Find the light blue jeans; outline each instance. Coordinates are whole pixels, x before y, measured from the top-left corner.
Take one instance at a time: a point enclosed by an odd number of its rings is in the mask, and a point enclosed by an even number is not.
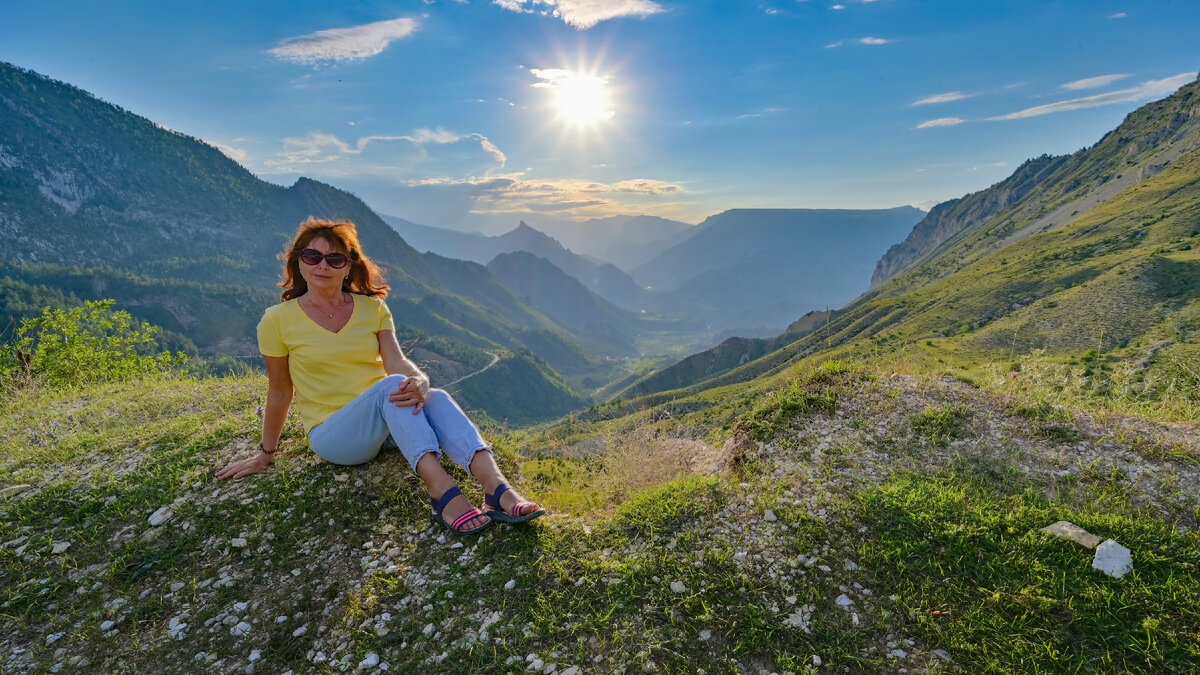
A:
[[[469,471],[469,465],[477,451],[490,449],[475,426],[446,391],[430,388],[421,412],[414,415],[412,406],[399,407],[387,398],[408,378],[402,375],[389,375],[371,387],[312,429],[308,435],[310,448],[326,461],[343,465],[362,464],[372,459],[385,447],[398,447],[415,471],[418,462],[426,453],[435,452],[440,459],[442,450],[456,463]]]

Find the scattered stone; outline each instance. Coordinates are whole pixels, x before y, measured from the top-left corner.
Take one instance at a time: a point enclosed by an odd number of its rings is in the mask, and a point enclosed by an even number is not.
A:
[[[154,527],[157,527],[170,520],[175,516],[174,512],[169,505],[161,507],[152,514],[148,520],[148,524]]]
[[[106,632],[114,628],[116,624],[111,620],[105,620],[100,626],[101,632]]]
[[[250,652],[248,659],[248,661],[252,663],[259,660],[261,657],[261,650],[255,649]]]
[[[699,635],[701,641],[707,641],[711,639],[712,635],[711,630],[702,630]]]
[[[1096,548],[1096,553],[1092,564],[1094,568],[1114,578],[1121,578],[1133,569],[1133,564],[1130,550],[1111,539],[1107,539]]]
[[[527,672],[537,672],[543,670],[545,665],[542,659],[536,659],[530,663],[527,668]]]
[[[764,513],[764,519],[769,522],[775,522],[778,520],[776,514],[771,509],[767,509]]]
[[[377,653],[371,652],[358,664],[358,669],[363,670],[376,667],[379,664],[380,658]]]
[[[170,592],[174,593],[178,592],[184,588],[185,584],[182,582],[175,582],[170,585]]]
[[[19,484],[0,489],[0,499],[7,499],[15,496],[31,488],[33,485],[25,484]]]
[[[516,579],[510,579],[504,586],[504,590],[511,590],[515,587],[516,583]]]
[[[573,666],[563,671],[562,671],[561,675],[578,675],[580,669],[576,666]]]
[[[229,543],[231,547],[236,548],[245,548],[248,544],[247,539],[239,537],[232,539]]]
[[[670,586],[671,590],[676,593],[684,593],[687,589],[684,583],[680,581],[671,582]]]
[[[63,553],[70,548],[71,544],[70,542],[59,542],[61,543],[54,544],[52,548],[52,554],[58,555]]]
[[[306,623],[292,632],[293,637],[299,637],[305,634],[308,627]]]
[[[1059,538],[1069,540],[1089,549],[1094,549],[1101,541],[1099,537],[1088,532],[1084,529],[1068,521],[1059,521],[1041,529],[1042,531]]]
[[[243,621],[236,624],[231,630],[231,634],[236,637],[241,637],[247,635],[252,630],[252,626],[248,623]]]
[[[835,600],[836,604],[841,607],[847,607],[854,604],[852,599],[851,599],[845,594],[840,594]]]

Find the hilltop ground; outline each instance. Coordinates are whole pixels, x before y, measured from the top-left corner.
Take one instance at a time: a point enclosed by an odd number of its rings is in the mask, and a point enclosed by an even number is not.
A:
[[[1001,395],[954,379],[866,371],[835,364],[804,373],[746,403],[725,446],[656,438],[652,433],[614,438],[643,474],[667,481],[627,495],[604,488],[588,510],[555,499],[545,459],[521,482],[556,511],[526,527],[496,526],[477,539],[457,539],[431,523],[419,483],[394,452],[359,468],[320,463],[289,423],[285,454],[268,471],[237,482],[218,482],[212,468],[254,447],[263,379],[154,379],[64,395],[30,391],[9,402],[0,433],[0,664],[0,672],[542,672],[546,673],[1193,672],[1200,668],[1200,465],[1194,426],[1078,412]],[[1091,569],[1092,551],[1038,531],[1062,519],[1131,548],[1135,571],[1119,580]],[[498,452],[509,475],[519,474],[517,452],[498,439]]]

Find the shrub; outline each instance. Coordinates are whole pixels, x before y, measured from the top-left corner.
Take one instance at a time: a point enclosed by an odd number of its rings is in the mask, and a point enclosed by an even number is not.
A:
[[[0,348],[0,371],[18,382],[37,380],[52,385],[82,384],[130,379],[164,371],[187,361],[187,356],[181,353],[151,353],[159,328],[135,321],[126,311],[112,311],[113,300],[88,301],[82,306],[67,310],[47,308],[40,317],[24,320],[16,332],[14,341]]]

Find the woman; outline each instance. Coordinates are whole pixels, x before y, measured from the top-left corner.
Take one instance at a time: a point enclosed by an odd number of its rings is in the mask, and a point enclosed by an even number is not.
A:
[[[219,470],[218,478],[240,478],[265,468],[273,460],[294,391],[310,447],[325,460],[344,465],[361,464],[375,457],[383,447],[398,447],[427,487],[438,520],[455,534],[477,534],[496,521],[519,523],[541,516],[545,511],[509,488],[487,445],[469,419],[445,391],[430,388],[429,378],[403,354],[395,337],[392,315],[384,302],[388,288],[378,267],[363,254],[353,223],[309,219],[302,223],[284,258],[282,303],[267,309],[258,327],[259,345],[270,380],[259,454]],[[438,459],[442,449],[484,486],[486,514],[471,506]]]

